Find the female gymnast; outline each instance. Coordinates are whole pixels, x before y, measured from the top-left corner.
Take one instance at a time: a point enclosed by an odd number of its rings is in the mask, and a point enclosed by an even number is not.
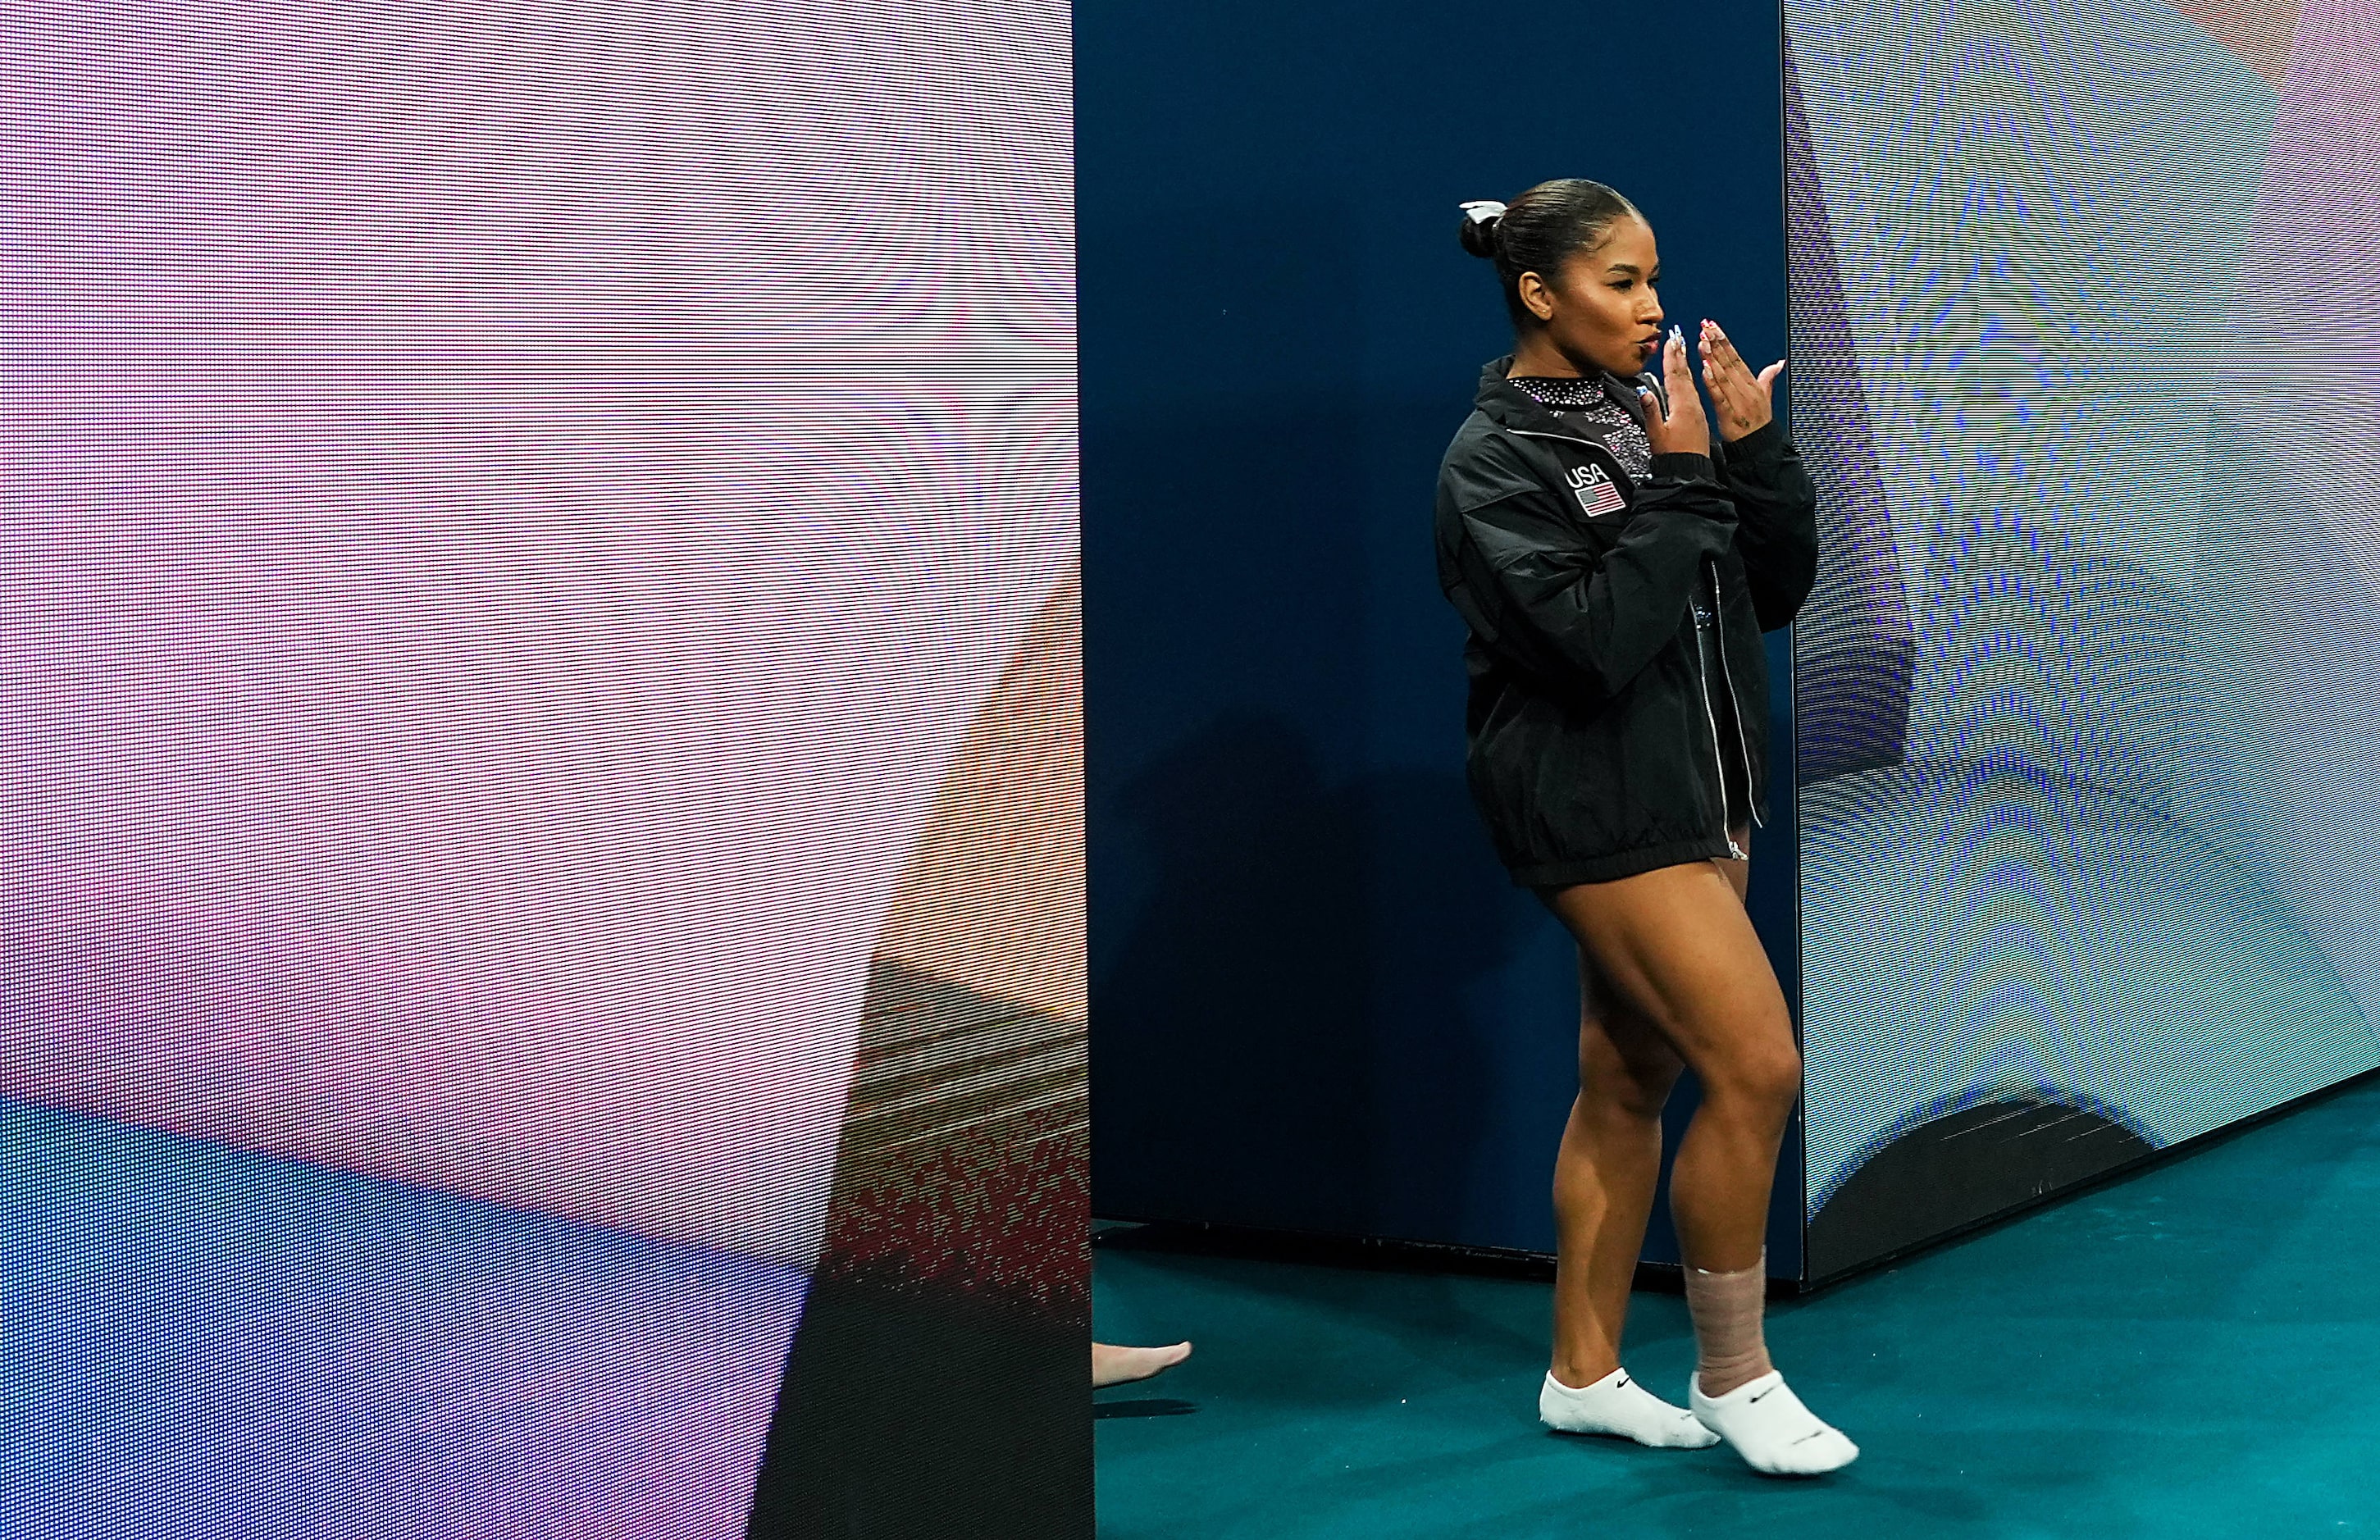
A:
[[[1811,590],[1816,564],[1812,485],[1770,409],[1780,362],[1755,375],[1718,325],[1704,320],[1696,342],[1712,415],[1698,395],[1682,332],[1664,329],[1655,234],[1633,204],[1597,182],[1565,178],[1536,186],[1511,201],[1463,204],[1463,246],[1494,263],[1516,333],[1513,356],[1490,363],[1440,469],[1435,528],[1441,585],[1469,626],[1469,781],[1499,854],[1517,883],[1534,890],[1576,940],[1583,1001],[1579,1088],[1557,1157],[1553,1185],[1558,1243],[1552,1354],[1539,1413],[1554,1428],[1692,1449],[1725,1440],[1763,1473],[1812,1476],[1850,1463],[1856,1446],[1807,1410],[1769,1363],[1761,1331],[1766,1217],[1782,1134],[1801,1090],[1801,1063],[1782,993],[1744,909],[1751,831],[1763,818],[1767,693],[1760,633],[1788,624]],[[1686,1409],[1653,1397],[1620,1365],[1621,1331],[1659,1170],[1663,1106],[1686,1065],[1703,1091],[1672,1167],[1671,1203],[1698,1351]]]

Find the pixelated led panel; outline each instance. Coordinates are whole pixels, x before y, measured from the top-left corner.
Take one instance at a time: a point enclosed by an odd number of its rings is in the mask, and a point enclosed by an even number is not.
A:
[[[1977,1122],[2014,1139],[1993,1158],[2034,1174],[2026,1196],[2082,1168],[2026,1152],[2104,1126],[2144,1148],[2201,1134],[2380,1062],[2380,889],[2352,851],[2380,809],[2379,482],[2362,452],[2380,418],[2372,357],[2380,239],[2380,16],[2354,6],[2105,0],[2043,10],[1788,0],[1795,350],[1821,389],[1796,430],[1821,470],[1821,586],[1794,645],[1801,758],[1809,1172],[1815,1260],[1827,1205],[1912,1132],[1985,1105],[2051,1111]],[[1946,1140],[1925,1169],[1956,1186]],[[1937,1230],[1967,1219],[1948,1196]]]
[[[50,1110],[0,1102],[0,1280],[9,1328],[0,1338],[0,1529],[67,1540],[271,1540],[365,1533],[393,1540],[688,1540],[742,1535],[775,1376],[808,1281],[794,1266],[653,1239]]]
[[[873,965],[837,1155],[827,1242],[812,1273],[802,1326],[789,1356],[754,1499],[752,1534],[940,1534],[962,1512],[971,1534],[1035,1537],[1089,1533],[1095,1525],[1081,1376],[1089,1322],[1084,778],[1080,585],[1062,583],[1015,652],[946,777],[888,917]],[[931,1382],[978,1413],[918,1439],[914,1396],[897,1388]]]
[[[1079,580],[1062,585],[1022,645],[947,778],[887,923],[875,964],[847,1107],[827,1251],[820,1269],[1011,1298],[1062,1320],[1088,1325],[1087,975]]]
[[[1007,661],[1075,559],[1068,17],[1053,7],[571,6],[303,13],[236,2],[195,7],[18,7],[0,55],[12,110],[6,557],[0,557],[0,705],[7,728],[0,1094],[674,1239],[804,1262],[818,1245],[870,956],[935,795]]]

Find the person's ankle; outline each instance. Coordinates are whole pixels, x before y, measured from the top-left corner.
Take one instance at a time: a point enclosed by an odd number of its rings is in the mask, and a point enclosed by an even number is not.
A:
[[[1764,1349],[1755,1352],[1734,1355],[1724,1360],[1705,1362],[1698,1366],[1694,1380],[1705,1395],[1717,1399],[1773,1372],[1774,1365]]]
[[[1556,1356],[1549,1367],[1549,1372],[1557,1383],[1569,1389],[1583,1389],[1600,1382],[1617,1372],[1621,1366],[1615,1358],[1607,1360],[1567,1359]]]

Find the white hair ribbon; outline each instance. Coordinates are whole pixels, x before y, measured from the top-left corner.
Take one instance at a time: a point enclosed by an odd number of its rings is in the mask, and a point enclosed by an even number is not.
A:
[[[1484,224],[1503,215],[1507,211],[1507,205],[1500,201],[1489,200],[1474,200],[1462,203],[1459,207],[1474,224]]]

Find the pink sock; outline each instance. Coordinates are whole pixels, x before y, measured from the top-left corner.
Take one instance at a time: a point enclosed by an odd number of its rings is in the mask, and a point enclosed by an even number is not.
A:
[[[1761,1265],[1734,1272],[1712,1272],[1687,1265],[1683,1269],[1685,1292],[1698,1348],[1697,1379],[1704,1396],[1718,1398],[1768,1373],[1773,1367],[1766,1350],[1762,1326],[1766,1282],[1765,1252]]]

